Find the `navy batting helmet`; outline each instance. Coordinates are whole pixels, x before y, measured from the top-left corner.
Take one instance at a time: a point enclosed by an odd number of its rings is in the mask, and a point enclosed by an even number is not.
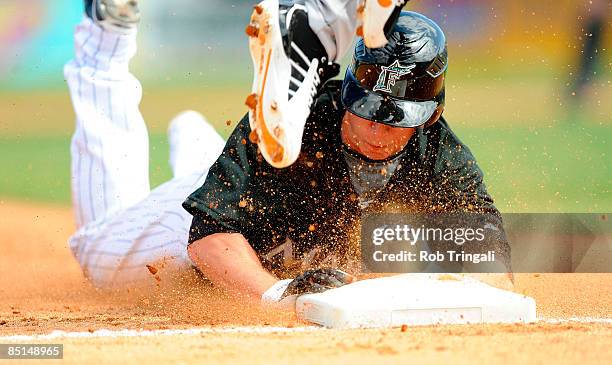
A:
[[[423,15],[413,12],[402,11],[395,26],[388,38],[389,42],[385,47],[373,49],[367,48],[361,38],[357,42],[352,63],[347,69],[342,88],[342,101],[345,108],[354,114],[365,119],[397,127],[408,127],[429,126],[438,120],[444,108],[445,84],[445,77],[447,66],[447,51],[445,35],[436,23]]]

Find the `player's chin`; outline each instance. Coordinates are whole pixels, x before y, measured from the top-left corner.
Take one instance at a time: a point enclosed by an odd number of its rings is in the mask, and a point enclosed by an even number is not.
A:
[[[366,157],[372,160],[383,160],[387,158],[392,155],[389,148],[386,146],[378,146],[369,144],[365,144],[361,146],[360,153]]]

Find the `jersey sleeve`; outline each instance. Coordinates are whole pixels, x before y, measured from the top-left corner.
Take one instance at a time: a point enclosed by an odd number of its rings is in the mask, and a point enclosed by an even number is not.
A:
[[[210,169],[203,185],[189,196],[183,204],[184,209],[193,215],[192,223],[189,235],[189,244],[211,234],[220,233],[241,233],[249,242],[256,231],[258,235],[266,233],[256,229],[262,218],[256,203],[256,197],[261,197],[262,181],[263,175],[267,175],[263,169],[262,157],[258,155],[257,146],[249,140],[250,129],[248,119],[246,115],[236,127],[229,138],[222,153]],[[253,183],[257,176],[257,185]],[[271,179],[272,175],[265,177]]]
[[[441,132],[431,185],[435,192],[431,194],[433,205],[441,208],[445,211],[462,211],[497,212],[493,200],[487,190],[484,180],[484,175],[472,153],[466,145],[462,143],[449,127],[443,126]]]
[[[479,213],[486,221],[485,225],[488,229],[485,242],[471,249],[478,252],[493,250],[500,258],[499,262],[505,266],[505,271],[511,271],[510,256],[510,247],[503,226],[502,216],[495,206],[494,201],[488,192],[484,180],[484,175],[472,153],[466,145],[462,143],[446,124],[442,129],[432,180],[430,186],[432,190],[430,203],[437,211],[448,212],[470,212]],[[469,246],[462,247],[467,252],[471,251]]]

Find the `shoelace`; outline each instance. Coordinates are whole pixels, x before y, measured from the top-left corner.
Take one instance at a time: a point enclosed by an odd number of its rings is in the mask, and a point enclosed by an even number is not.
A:
[[[313,82],[309,90],[308,105],[312,105],[313,99],[317,95],[318,91],[318,87],[320,83],[320,77],[317,71],[314,76]],[[299,55],[306,64],[311,65],[313,61],[309,60],[302,50],[293,42],[291,44],[292,49]],[[307,75],[307,71],[303,69],[300,65],[291,58],[289,57],[292,68],[296,69],[304,79]],[[291,76],[290,79],[290,83],[292,83],[298,87],[298,89],[302,87],[303,82]],[[295,93],[293,90],[289,89],[289,95],[292,97]]]
[[[310,90],[309,94],[308,103],[309,106],[312,106],[314,98],[317,95],[318,91],[318,87],[320,83],[320,78],[318,72],[317,72],[314,77],[313,83]]]

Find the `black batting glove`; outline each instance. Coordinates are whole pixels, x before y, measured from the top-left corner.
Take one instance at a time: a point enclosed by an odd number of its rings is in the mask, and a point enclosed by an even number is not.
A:
[[[355,277],[347,273],[340,270],[329,268],[322,268],[320,269],[313,269],[307,270],[298,276],[290,282],[281,297],[281,299],[289,296],[323,292],[327,290],[337,288],[353,282],[355,281]]]

